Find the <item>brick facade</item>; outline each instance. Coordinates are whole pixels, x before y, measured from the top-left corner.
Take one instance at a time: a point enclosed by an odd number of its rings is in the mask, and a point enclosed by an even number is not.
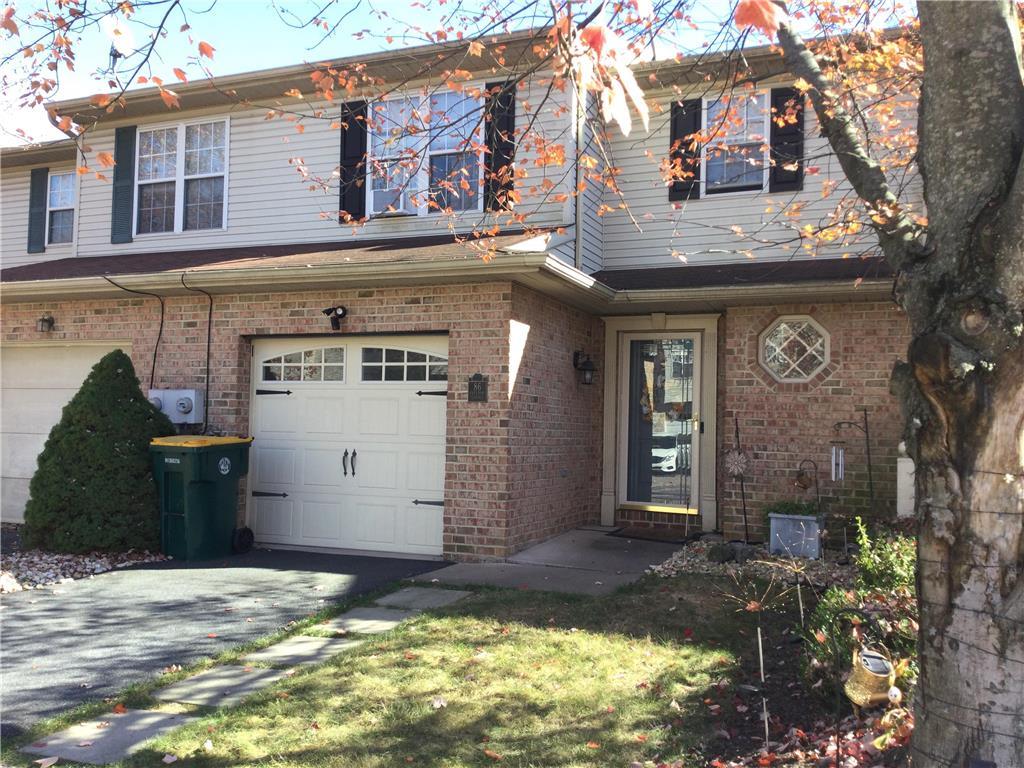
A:
[[[232,434],[248,434],[252,337],[285,334],[325,335],[330,332],[321,308],[339,303],[347,306],[346,333],[416,333],[444,331],[449,335],[449,391],[446,440],[444,554],[453,559],[502,558],[538,537],[551,535],[597,515],[598,462],[583,455],[599,443],[599,400],[585,419],[573,414],[580,405],[570,353],[575,344],[595,351],[600,341],[597,320],[507,283],[305,292],[215,295],[208,411],[211,430]],[[157,300],[128,295],[115,299],[14,304],[3,306],[3,339],[8,342],[127,340],[143,388],[150,387],[150,370],[160,322],[160,308]],[[159,388],[205,388],[207,297],[192,294],[166,298],[163,330],[152,386]],[[517,393],[509,388],[509,335],[515,313],[533,328],[521,355]],[[468,377],[478,372],[489,378],[489,402],[467,402]],[[54,332],[38,334],[35,320],[47,311],[58,320]],[[546,425],[536,444],[531,435],[542,426]],[[567,457],[557,467],[552,453]]]
[[[749,468],[744,482],[751,536],[766,539],[764,507],[775,500],[813,500],[813,489],[803,492],[793,484],[799,463],[806,458],[816,462],[825,511],[843,516],[891,517],[895,515],[897,447],[902,435],[899,405],[889,393],[889,378],[894,362],[905,356],[910,337],[905,319],[892,303],[876,303],[734,307],[725,314],[720,353],[719,382],[719,456],[734,445],[734,417],[738,417],[742,447],[748,456]],[[829,364],[808,383],[779,383],[758,362],[758,336],[780,315],[810,315],[830,334],[831,358]],[[721,460],[718,465],[718,519],[727,537],[742,537],[743,527],[739,482],[728,476]],[[863,434],[855,429],[832,430],[838,421],[860,421],[862,415],[857,408],[868,407],[876,508],[870,507],[867,466]],[[846,448],[846,472],[843,484],[832,484],[830,468],[831,440],[843,440]]]
[[[590,355],[602,376],[610,371],[602,357],[604,330],[601,320],[516,284],[500,283],[215,296],[208,409],[211,429],[231,434],[248,433],[252,337],[286,334],[327,335],[322,308],[341,302],[349,308],[345,332],[395,334],[445,331],[449,339],[449,391],[446,440],[444,556],[462,560],[503,558],[534,542],[600,517],[603,386],[583,386],[571,364],[574,350]],[[718,360],[718,524],[730,538],[743,535],[739,484],[725,473],[720,457],[733,443],[733,418],[739,417],[742,444],[751,461],[745,484],[752,537],[764,538],[764,507],[773,500],[806,497],[792,485],[798,463],[806,457],[816,461],[827,510],[842,514],[891,515],[894,508],[896,449],[900,436],[900,410],[888,391],[889,371],[909,343],[905,320],[889,303],[731,307],[720,320]],[[142,385],[147,388],[161,314],[157,300],[128,295],[114,299],[16,304],[3,306],[4,341],[127,340]],[[199,293],[165,298],[164,327],[152,386],[162,388],[205,388],[206,298]],[[831,361],[807,384],[778,383],[759,366],[758,337],[778,315],[810,315],[831,334]],[[859,420],[861,406],[869,407],[876,505],[870,508],[862,434],[849,428],[838,436],[831,427],[837,420]],[[641,512],[619,512],[619,524],[697,529],[700,519]],[[845,483],[838,487],[829,480],[830,439],[845,440],[847,462]],[[477,372],[489,377],[489,402],[467,402],[467,379]],[[35,331],[37,317],[52,312],[58,323],[52,334]]]

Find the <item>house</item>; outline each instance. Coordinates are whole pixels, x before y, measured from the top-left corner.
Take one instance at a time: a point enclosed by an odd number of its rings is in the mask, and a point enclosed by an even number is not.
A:
[[[591,106],[552,85],[542,71],[508,89],[482,57],[455,94],[426,65],[456,43],[332,62],[332,70],[399,83],[385,102],[320,98],[306,65],[256,72],[177,88],[181,109],[168,110],[157,89],[137,90],[124,109],[102,110],[86,99],[57,103],[54,110],[92,127],[87,174],[72,140],[2,152],[3,517],[19,520],[37,453],[61,409],[98,357],[117,346],[130,353],[144,389],[202,391],[206,406],[196,430],[256,437],[240,515],[263,543],[320,550],[363,550],[464,559],[499,558],[584,523],[744,534],[740,488],[721,458],[738,441],[750,460],[743,480],[751,532],[762,536],[764,505],[794,495],[793,478],[802,459],[816,461],[823,493],[843,515],[891,513],[895,504],[899,412],[888,390],[888,371],[908,342],[907,325],[890,299],[892,278],[877,257],[844,258],[838,248],[810,254],[793,244],[793,226],[771,213],[794,201],[821,215],[833,204],[822,191],[843,181],[777,54],[762,48],[746,52],[758,85],[746,92],[734,149],[717,151],[685,140],[719,113],[721,100],[681,62],[644,64],[638,74],[654,109],[649,130],[606,128],[607,144],[599,151]],[[443,116],[483,108],[474,146],[487,145],[479,161],[443,135],[414,150],[392,126],[409,126],[425,88]],[[436,187],[450,213],[440,214],[408,191],[436,186],[433,169],[452,169],[469,183]],[[835,422],[861,419],[864,406],[871,426],[871,478],[860,432],[832,429]],[[831,482],[829,455],[834,440],[845,441],[847,464],[843,481]],[[514,153],[515,177],[490,178],[478,168]],[[421,160],[404,190],[391,173],[398,157]],[[683,155],[695,172],[666,184],[661,168]],[[735,232],[756,230],[768,243],[745,255]],[[617,170],[615,184],[600,183],[594,170],[610,158]],[[516,32],[501,45],[529,50],[530,36]],[[774,158],[801,156],[801,148],[820,170]],[[777,128],[770,115],[794,109],[795,119]],[[561,141],[568,163],[551,162],[550,152]],[[96,164],[101,152],[117,161],[112,169]]]

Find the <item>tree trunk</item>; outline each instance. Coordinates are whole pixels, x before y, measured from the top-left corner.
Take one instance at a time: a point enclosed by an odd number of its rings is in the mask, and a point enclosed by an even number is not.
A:
[[[797,34],[784,23],[778,35],[789,69],[812,85],[809,93],[823,131],[857,194],[875,211],[887,212],[878,232],[883,253],[898,274],[895,293],[908,318],[913,336],[906,363],[898,365],[892,382],[907,417],[906,438],[916,468],[920,677],[914,703],[916,725],[911,746],[914,766],[986,766],[985,760],[1001,768],[1024,767],[1024,362],[1024,82],[1019,24],[1012,1],[954,2],[923,1],[918,4],[924,60],[917,152],[929,222],[921,229],[904,214],[882,171],[868,154],[851,117],[830,94],[831,83]]]

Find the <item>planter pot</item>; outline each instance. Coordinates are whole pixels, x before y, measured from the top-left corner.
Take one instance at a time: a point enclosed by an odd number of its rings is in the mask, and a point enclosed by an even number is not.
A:
[[[771,554],[812,559],[818,559],[821,555],[821,542],[822,520],[817,516],[774,514],[769,514],[770,525],[769,550]]]

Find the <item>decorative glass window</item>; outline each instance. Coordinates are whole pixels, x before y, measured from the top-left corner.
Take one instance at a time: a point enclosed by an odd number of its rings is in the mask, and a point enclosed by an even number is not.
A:
[[[445,210],[462,211],[479,210],[481,206],[481,99],[450,91],[442,91],[423,98],[398,97],[372,105],[369,116],[369,166],[371,179],[368,188],[368,207],[372,214],[423,214]]]
[[[49,174],[47,204],[48,244],[72,243],[73,239],[74,227],[75,187],[75,172]]]
[[[137,211],[136,232],[140,234],[223,228],[226,224],[225,213],[225,197],[227,157],[227,123],[223,121],[190,124],[139,131],[137,154]]]
[[[767,180],[768,161],[769,111],[767,107],[767,93],[762,92],[753,94],[707,101],[705,133],[709,138],[703,148],[705,173],[705,191],[709,193],[763,189]]]
[[[431,354],[401,349],[377,347],[364,347],[362,351],[362,381],[367,382],[383,381],[390,382],[448,381],[448,363],[447,358]]]
[[[343,347],[330,347],[326,348],[317,348],[280,355],[262,361],[262,381],[267,382],[277,381],[298,382],[343,382],[344,378],[345,351]]]
[[[830,342],[828,332],[812,318],[805,316],[784,316],[774,321],[760,336],[759,351],[760,363],[776,380],[787,382],[807,382],[828,364],[830,353]]]

